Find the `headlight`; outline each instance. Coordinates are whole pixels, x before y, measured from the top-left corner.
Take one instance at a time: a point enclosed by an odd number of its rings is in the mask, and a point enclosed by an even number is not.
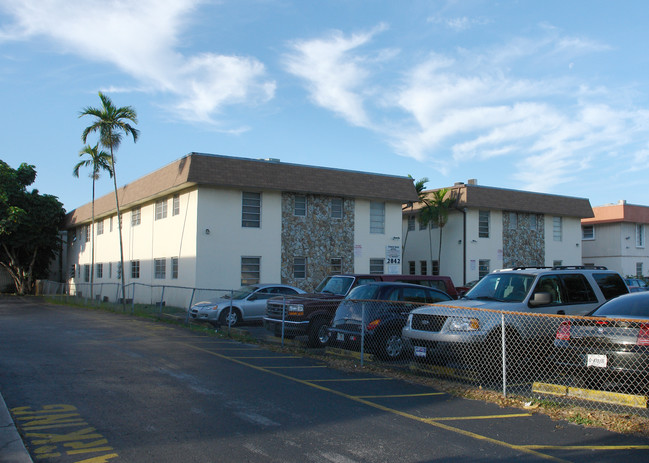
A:
[[[406,326],[410,328],[412,325],[413,315],[411,312],[408,316],[406,324]]]
[[[300,316],[303,315],[304,311],[303,305],[299,304],[289,304],[288,307],[288,315],[296,316]]]
[[[474,331],[479,330],[480,326],[479,320],[474,318],[462,317],[453,317],[449,319],[448,330],[453,331]]]

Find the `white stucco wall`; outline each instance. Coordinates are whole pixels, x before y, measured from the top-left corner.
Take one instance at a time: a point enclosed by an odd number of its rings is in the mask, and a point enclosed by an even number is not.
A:
[[[354,256],[354,273],[369,273],[370,267],[370,259],[377,258],[386,259],[386,246],[397,246],[401,247],[402,233],[401,225],[402,219],[402,207],[401,203],[385,202],[385,232],[381,234],[375,233],[370,233],[370,200],[356,199],[355,204],[354,233],[354,243],[355,247]],[[384,267],[384,273],[388,272],[387,263]]]
[[[261,228],[250,228],[242,227],[242,191],[201,187],[198,192],[197,247],[198,248],[196,286],[200,288],[220,288],[224,289],[237,288],[241,285],[241,257],[260,257],[260,278],[262,283],[281,283],[281,192],[261,192]]]
[[[562,237],[561,241],[555,241],[553,228],[554,220],[552,215],[545,215],[545,239],[546,243],[545,262],[545,266],[552,266],[554,261],[561,261],[563,265],[581,265],[582,261],[581,236],[581,219],[573,217],[562,217]]]

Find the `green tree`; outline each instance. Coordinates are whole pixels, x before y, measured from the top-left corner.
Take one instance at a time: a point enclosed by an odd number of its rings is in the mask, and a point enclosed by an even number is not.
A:
[[[8,273],[14,282],[16,292],[21,295],[33,293],[36,279],[47,276],[49,265],[59,244],[59,232],[62,227],[65,215],[63,206],[54,195],[42,195],[35,189],[28,191],[27,187],[33,183],[36,177],[35,166],[23,163],[15,170],[0,159],[0,264]]]
[[[93,123],[82,132],[82,140],[85,144],[90,133],[99,132],[99,143],[110,151],[110,165],[112,169],[112,176],[114,183],[114,189],[118,223],[120,252],[120,268],[122,288],[122,298],[124,310],[126,310],[126,301],[122,230],[122,221],[118,196],[115,166],[115,152],[120,146],[123,136],[132,136],[134,143],[138,141],[139,131],[130,124],[137,124],[137,113],[131,106],[116,107],[109,97],[99,92],[99,96],[102,104],[101,108],[86,107],[82,110],[79,117],[90,116],[94,118]]]
[[[430,182],[427,177],[423,177],[422,179],[415,181],[414,186],[416,191],[419,198],[419,203],[426,205],[427,203],[427,198],[424,192],[426,183]],[[406,232],[402,248],[402,256],[404,255],[406,247],[409,232],[409,228],[406,223]],[[409,209],[411,215],[414,208],[414,203],[408,203],[404,208],[404,210]],[[408,173],[408,177],[414,180],[414,178]]]
[[[92,169],[90,176],[92,179],[92,211],[91,234],[91,261],[90,298],[93,299],[94,279],[95,251],[94,241],[95,233],[95,183],[99,176],[100,171],[104,170],[109,172],[112,178],[111,158],[109,154],[102,150],[99,150],[99,145],[97,144],[93,147],[87,144],[79,153],[79,157],[87,156],[88,158],[82,160],[76,164],[73,170],[73,176],[78,178],[80,168],[85,167],[91,167]]]
[[[450,193],[449,188],[443,188],[428,193],[422,210],[419,219],[421,223],[425,225],[432,224],[436,225],[439,229],[438,265],[441,269],[441,259],[442,237],[443,229],[447,222],[449,212],[455,203],[455,199]],[[429,227],[429,245],[431,264],[432,266],[432,227]]]

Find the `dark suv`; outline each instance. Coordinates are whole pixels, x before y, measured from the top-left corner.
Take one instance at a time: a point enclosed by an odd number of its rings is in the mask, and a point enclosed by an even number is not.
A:
[[[352,349],[358,349],[363,341],[364,349],[383,359],[392,360],[400,358],[405,352],[401,331],[405,324],[408,313],[412,310],[426,304],[452,301],[452,298],[445,293],[436,289],[413,284],[393,282],[375,282],[355,287],[339,305],[329,330],[331,334],[329,345]]]
[[[379,281],[408,282],[441,289],[452,297],[457,297],[457,291],[449,276],[427,275],[398,275],[366,274],[341,274],[326,277],[318,286],[315,293],[302,295],[289,298],[274,298],[268,300],[266,316],[263,325],[277,336],[292,337],[304,335],[308,335],[308,344],[312,347],[322,347],[326,346],[329,336],[328,328],[341,300],[355,287],[360,285]]]

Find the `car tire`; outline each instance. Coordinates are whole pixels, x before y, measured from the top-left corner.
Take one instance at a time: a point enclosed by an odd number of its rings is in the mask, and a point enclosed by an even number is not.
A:
[[[394,331],[386,331],[382,333],[378,333],[381,341],[378,343],[377,356],[383,360],[398,360],[403,356],[405,348],[405,344],[400,332]]]
[[[323,348],[327,346],[330,337],[329,328],[329,324],[326,319],[320,318],[315,320],[310,324],[308,332],[308,346],[316,348]]]
[[[238,309],[233,307],[230,314],[230,308],[226,306],[221,312],[219,316],[219,325],[226,327],[228,326],[233,327],[241,323],[241,314]],[[228,321],[228,317],[229,313],[230,316]]]

